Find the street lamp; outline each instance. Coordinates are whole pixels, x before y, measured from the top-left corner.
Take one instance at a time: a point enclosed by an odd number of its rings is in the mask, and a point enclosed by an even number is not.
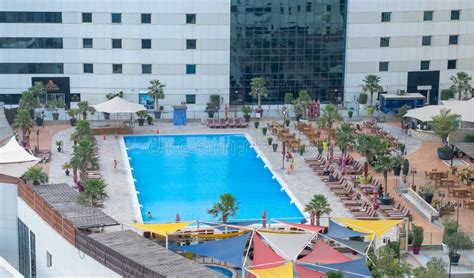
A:
[[[410,174],[412,174],[412,188],[415,192],[416,191],[415,180],[415,176],[417,173],[417,172],[416,168],[412,168],[410,171]]]

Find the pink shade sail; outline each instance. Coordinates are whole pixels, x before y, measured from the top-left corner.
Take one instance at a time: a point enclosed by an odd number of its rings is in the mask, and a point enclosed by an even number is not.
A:
[[[316,244],[313,246],[313,250],[306,256],[298,260],[298,261],[302,262],[311,263],[325,264],[336,263],[341,263],[351,261],[352,259],[346,256],[330,246],[323,241],[319,239]]]
[[[298,224],[289,222],[279,221],[277,222],[282,223],[299,229],[316,233],[318,233],[324,229],[323,227],[305,224]]]
[[[299,265],[295,265],[295,268],[299,278],[325,278],[327,277],[325,273],[317,272],[319,271],[312,270]]]
[[[260,269],[274,267],[284,264],[287,260],[283,258],[276,253],[269,247],[266,245],[257,233],[253,238],[253,250],[254,250],[253,254],[252,269]]]

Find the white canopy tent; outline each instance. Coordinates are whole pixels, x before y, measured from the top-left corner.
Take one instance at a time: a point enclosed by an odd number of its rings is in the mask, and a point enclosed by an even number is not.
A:
[[[111,113],[135,113],[141,111],[146,110],[146,107],[140,104],[130,102],[118,96],[117,96],[112,99],[102,103],[92,106],[94,107],[96,111],[101,112],[113,114]]]
[[[444,101],[442,105],[432,105],[414,109],[408,110],[404,117],[407,117],[417,119],[423,122],[428,122],[432,121],[432,117],[440,114],[441,109],[449,109],[453,114],[457,114],[461,116],[461,121],[466,122],[474,122],[474,98],[466,101],[452,100],[454,101]]]
[[[22,176],[28,169],[38,163],[40,159],[27,152],[24,148],[19,145],[14,136],[12,136],[8,142],[0,148],[0,174],[2,174],[18,178]]]

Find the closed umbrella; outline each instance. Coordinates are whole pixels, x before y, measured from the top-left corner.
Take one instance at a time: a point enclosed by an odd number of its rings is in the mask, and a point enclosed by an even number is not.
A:
[[[316,104],[316,109],[315,114],[318,118],[320,115],[320,101],[319,98]]]
[[[341,167],[341,172],[344,176],[345,173],[345,170],[347,162],[347,157],[344,153],[342,156]]]
[[[178,223],[181,221],[179,213],[176,214],[175,222]]]
[[[378,203],[378,199],[379,195],[378,192],[379,186],[374,186],[373,189],[373,208],[376,209],[377,209],[379,205]]]
[[[334,155],[334,146],[331,142],[329,148],[329,154],[328,152],[329,156],[329,164],[332,164],[333,163]]]
[[[224,108],[225,118],[226,122],[228,120],[228,116],[229,108],[228,104],[225,104]]]
[[[262,228],[266,228],[266,223],[267,215],[266,210],[265,208],[262,214]]]

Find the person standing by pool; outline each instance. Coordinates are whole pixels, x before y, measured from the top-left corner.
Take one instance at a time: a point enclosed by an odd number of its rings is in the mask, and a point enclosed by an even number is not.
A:
[[[289,174],[293,173],[295,169],[294,160],[292,157],[289,161],[287,168],[287,174]]]

